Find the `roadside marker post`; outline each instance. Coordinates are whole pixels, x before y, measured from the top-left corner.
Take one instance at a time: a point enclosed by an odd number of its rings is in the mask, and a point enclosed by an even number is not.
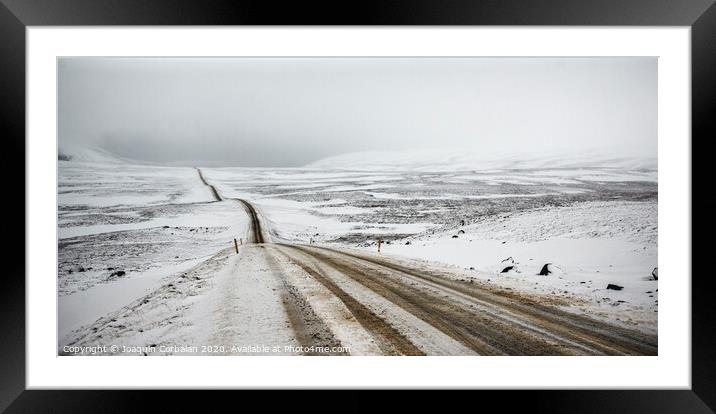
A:
[[[235,251],[237,255],[239,251],[238,248],[238,244],[236,239],[234,237],[233,242],[234,240]]]
[[[377,249],[378,253],[380,253],[381,245],[383,242],[383,241],[379,239],[377,242]]]

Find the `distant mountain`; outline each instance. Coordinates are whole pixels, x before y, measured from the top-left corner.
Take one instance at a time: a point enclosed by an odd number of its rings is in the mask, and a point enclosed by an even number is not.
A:
[[[307,168],[356,170],[400,170],[428,172],[519,169],[574,168],[612,168],[622,170],[657,170],[657,157],[642,157],[605,155],[596,151],[584,151],[577,154],[533,154],[505,153],[488,155],[474,150],[409,150],[407,151],[379,151],[348,153],[322,159],[306,165]]]
[[[99,148],[64,147],[60,147],[58,150],[58,161],[75,162],[100,163],[138,163],[135,161],[120,157],[106,150]]]

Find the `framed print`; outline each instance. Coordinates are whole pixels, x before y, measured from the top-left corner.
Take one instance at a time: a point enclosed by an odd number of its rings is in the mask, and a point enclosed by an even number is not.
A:
[[[480,389],[480,398],[504,402],[507,389],[550,411],[710,411],[715,403],[711,279],[701,271],[709,244],[691,238],[710,231],[709,202],[693,201],[694,189],[708,188],[707,143],[712,132],[714,9],[710,2],[668,4],[561,2],[480,4],[460,1],[450,8],[426,2],[367,4],[348,16],[326,5],[273,7],[251,4],[8,2],[3,7],[3,130],[7,143],[8,206],[20,209],[10,198],[24,194],[24,209],[7,221],[25,236],[8,242],[8,283],[3,293],[3,406],[8,412],[75,411],[80,403],[118,411],[134,409],[137,389],[338,389],[337,398],[354,410],[369,410],[371,398],[355,389]]]

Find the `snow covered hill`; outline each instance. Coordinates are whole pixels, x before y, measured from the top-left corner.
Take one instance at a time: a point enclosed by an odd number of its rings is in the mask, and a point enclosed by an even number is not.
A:
[[[657,157],[618,156],[606,155],[597,151],[582,151],[577,154],[560,153],[556,154],[499,153],[487,154],[474,150],[461,150],[457,149],[439,150],[379,151],[347,153],[322,159],[309,164],[305,167],[322,169],[369,170],[405,170],[429,172],[437,172],[469,170],[542,169],[567,168],[610,168],[622,170],[657,170]]]
[[[111,163],[109,164],[124,163],[139,164],[138,162],[120,157],[104,149],[98,148],[86,148],[70,146],[71,147],[65,146],[59,148],[58,153],[58,157],[60,161],[73,162],[100,163]]]

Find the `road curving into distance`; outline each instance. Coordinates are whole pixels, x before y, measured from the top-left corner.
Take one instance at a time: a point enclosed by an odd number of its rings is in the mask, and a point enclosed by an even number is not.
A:
[[[232,199],[242,204],[248,213],[250,217],[251,223],[251,233],[253,237],[253,243],[265,243],[265,237],[262,231],[262,227],[259,218],[259,216],[254,206],[249,202],[243,199]]]
[[[214,201],[221,201],[222,199],[217,190],[214,186],[208,183],[201,170],[201,169],[195,167],[199,176],[199,177],[203,184],[209,188],[212,195],[214,199]]]
[[[237,198],[223,198],[216,187],[208,182],[200,168],[195,167],[198,173],[200,179],[204,185],[208,187],[215,201],[221,201],[228,199],[241,203],[249,215],[251,220],[252,225],[251,229],[252,243],[265,243],[266,236],[263,234],[261,224],[256,209],[252,204],[245,200]]]

